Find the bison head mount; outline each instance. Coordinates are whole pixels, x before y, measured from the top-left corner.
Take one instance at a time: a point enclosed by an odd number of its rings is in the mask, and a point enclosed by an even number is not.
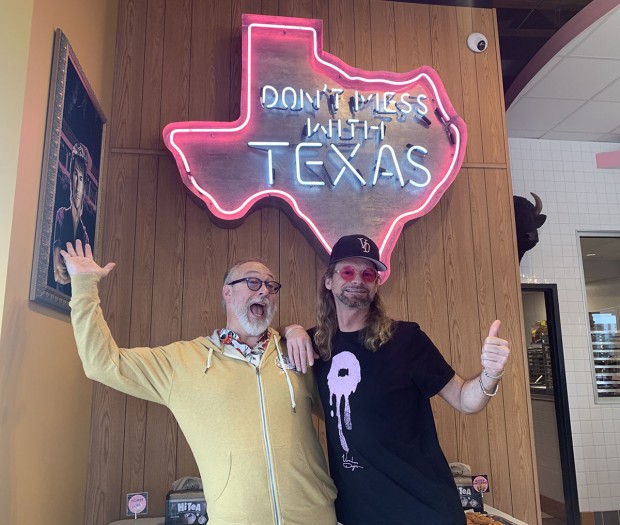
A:
[[[517,243],[519,260],[519,264],[522,258],[525,253],[533,248],[539,241],[538,230],[545,222],[547,216],[541,213],[542,209],[542,202],[539,196],[531,191],[534,201],[533,205],[527,198],[519,196],[513,196],[515,216]]]

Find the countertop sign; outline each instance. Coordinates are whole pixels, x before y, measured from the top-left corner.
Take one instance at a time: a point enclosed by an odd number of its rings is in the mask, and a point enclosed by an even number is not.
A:
[[[174,155],[183,181],[218,220],[238,222],[261,200],[277,204],[297,218],[322,255],[328,255],[335,241],[342,235],[362,232],[373,238],[380,247],[382,259],[387,262],[405,223],[429,212],[456,177],[464,158],[467,132],[465,124],[452,107],[438,74],[426,66],[407,73],[361,70],[350,66],[323,50],[322,21],[257,15],[243,15],[243,57],[241,115],[235,122],[181,122],[169,124],[164,130],[164,141]]]

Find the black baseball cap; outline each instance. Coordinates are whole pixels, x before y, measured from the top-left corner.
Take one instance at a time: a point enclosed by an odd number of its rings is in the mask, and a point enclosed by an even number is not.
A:
[[[372,262],[378,271],[387,271],[387,266],[379,260],[380,255],[378,247],[373,240],[366,236],[361,234],[343,236],[337,241],[333,247],[330,258],[329,263],[332,264],[345,259],[356,257],[364,258]]]

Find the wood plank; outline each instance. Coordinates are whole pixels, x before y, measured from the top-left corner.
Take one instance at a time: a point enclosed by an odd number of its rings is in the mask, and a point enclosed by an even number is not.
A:
[[[355,44],[351,38],[355,33],[354,15],[356,10],[358,0],[354,4],[354,0],[329,0],[329,14],[330,24],[328,32],[329,38],[329,45],[326,49],[332,54],[336,56],[348,64],[352,65],[356,63],[356,55]]]
[[[370,10],[370,16],[371,30],[368,36],[371,36],[372,60],[372,66],[374,70],[395,71],[397,62],[396,57],[395,29],[394,10],[393,3],[376,0],[370,0],[369,6]]]
[[[262,0],[261,9],[261,13],[265,15],[278,16],[279,4],[278,0]]]
[[[260,257],[268,267],[273,271],[276,276],[276,280],[280,280],[280,238],[279,234],[280,216],[281,212],[278,208],[270,207],[266,207],[260,210],[261,216],[261,248]],[[277,299],[278,310],[274,313],[274,318],[271,324],[274,327],[280,327],[280,294],[278,294]]]
[[[428,5],[394,2],[396,54],[397,72],[407,72],[424,65],[430,65],[432,55],[430,29],[430,10]]]
[[[129,305],[131,322],[128,347],[145,346],[150,343],[150,327],[153,281],[153,269],[155,234],[155,208],[152,204],[156,201],[157,189],[157,176],[158,158],[151,156],[140,156],[139,161],[136,207],[135,246],[132,268],[133,275],[131,301]],[[124,426],[125,424],[122,489],[121,495],[144,490],[144,481],[147,402],[127,395]],[[119,518],[125,517],[126,501],[121,496]]]
[[[261,0],[231,0],[231,12],[232,30],[230,36],[230,93],[229,120],[234,121],[239,117],[240,111],[241,84],[242,64],[242,41],[241,34],[242,14],[261,14]]]
[[[441,207],[437,206],[430,213],[406,226],[403,232],[405,243],[405,256],[407,263],[407,271],[405,275],[409,292],[408,309],[408,319],[419,323],[440,351],[448,363],[452,362],[447,305],[446,274],[443,240],[443,228]],[[431,402],[433,409],[437,431],[442,449],[448,461],[459,461],[456,430],[456,412],[441,399],[433,398]]]
[[[125,494],[144,491],[144,472],[146,460],[145,454],[146,438],[147,402],[131,396],[123,396],[127,399],[124,415],[124,431],[121,494],[117,502],[119,506],[117,518],[122,520],[126,515],[126,501]]]
[[[350,34],[348,36],[347,43],[354,46],[353,53],[355,58],[353,62],[346,62],[358,68],[368,70],[372,70],[372,35],[370,7],[370,0],[355,0],[353,16],[355,27],[355,37],[354,42],[351,42]]]
[[[85,525],[98,525],[116,520],[119,516],[118,502],[121,497],[122,484],[123,446],[126,395],[95,382],[93,389],[92,414],[90,433],[90,455],[91,459],[86,486],[85,508],[87,509],[84,520]]]
[[[279,0],[279,16],[306,18],[311,19],[313,15],[313,0]]]
[[[229,246],[228,267],[241,261],[249,259],[260,259],[261,250],[261,214],[260,210],[256,210],[248,215],[240,226],[236,228],[228,230],[229,240]]]
[[[444,220],[444,250],[446,263],[448,312],[452,358],[452,366],[461,377],[468,379],[480,373],[480,340],[478,302],[475,277],[472,224],[469,197],[469,174],[467,170],[461,170],[460,174],[444,196],[441,203]],[[469,464],[477,471],[489,472],[489,449],[486,416],[482,413],[465,416],[457,412],[457,434],[458,456],[462,462]]]
[[[432,5],[430,9],[430,13],[432,52],[432,66],[439,74],[450,99],[458,115],[463,115],[463,106],[460,55],[454,51],[462,44],[458,40],[458,29],[456,15],[456,8]]]
[[[492,246],[490,237],[486,190],[484,170],[468,170],[470,178],[470,198],[472,218],[473,246],[475,270],[476,274],[476,287],[478,291],[478,307],[480,314],[480,332],[481,336],[480,345],[482,345],[492,322],[497,318],[494,289],[492,259]],[[486,414],[488,424],[489,446],[490,474],[492,486],[497,487],[488,496],[488,503],[496,507],[499,502],[504,507],[511,508],[511,494],[509,485],[504,483],[496,483],[495,480],[509,479],[508,458],[504,412],[503,392],[500,388],[497,396],[487,405]]]
[[[188,120],[189,100],[190,43],[191,39],[191,23],[192,5],[191,0],[175,0],[173,9],[169,2],[165,13],[165,31],[163,53],[163,76],[160,121],[160,129],[172,122]]]
[[[482,150],[483,146],[480,117],[479,85],[476,70],[476,54],[469,50],[465,43],[469,34],[473,32],[472,9],[456,9],[458,32],[459,50],[461,69],[461,78],[463,102],[463,112],[461,116],[467,125],[468,136],[464,162],[481,162],[483,158]]]
[[[115,57],[115,70],[112,101],[112,113],[110,123],[110,147],[136,147],[140,140],[140,112],[133,109],[140,107],[143,80],[147,0],[127,0],[119,9],[118,14]]]
[[[314,325],[315,313],[315,308],[317,297],[316,283],[312,277],[316,274],[314,251],[300,232],[291,222],[285,214],[280,215],[280,244],[287,248],[280,253],[280,281],[283,286],[284,293],[280,292],[280,321],[282,325],[297,324],[308,327]]]
[[[323,49],[328,50],[329,48],[329,0],[313,0],[313,10],[312,19],[318,19],[323,21],[323,28],[321,33],[323,40]]]
[[[230,5],[223,4],[212,0],[207,2],[201,1],[195,1],[193,5],[191,50],[189,116],[190,120],[204,120],[227,121],[229,117],[229,105],[221,102],[228,100],[230,94],[230,75],[231,47],[230,34],[232,21]]]
[[[487,50],[483,53],[476,53],[475,56],[478,81],[478,99],[480,114],[480,123],[482,136],[483,158],[484,162],[507,162],[507,142],[502,77],[500,67],[500,59],[495,14],[494,10],[477,9],[473,11],[473,27],[476,32],[481,32],[487,36],[489,44]]]
[[[534,456],[532,448],[533,442],[527,361],[527,356],[523,344],[523,319],[521,310],[520,285],[518,270],[510,178],[507,170],[485,170],[485,179],[489,214],[490,238],[493,245],[492,253],[494,286],[498,318],[502,319],[502,337],[510,341],[512,353],[510,363],[506,370],[502,383],[505,411],[509,464],[510,483],[513,504],[512,515],[528,523],[539,523],[541,518]]]
[[[141,110],[140,148],[163,148],[162,129],[160,125],[163,73],[162,69],[166,4],[165,0],[149,0],[146,24],[146,45],[144,51],[144,81],[142,89]]]

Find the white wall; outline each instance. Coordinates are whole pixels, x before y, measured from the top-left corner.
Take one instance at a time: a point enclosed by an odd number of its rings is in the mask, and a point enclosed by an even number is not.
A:
[[[587,286],[587,293],[588,311],[596,311],[611,308],[620,307],[620,277],[613,279],[605,279],[589,283]]]
[[[595,166],[595,152],[618,150],[619,144],[537,140],[531,139],[509,139],[514,195],[529,196],[530,191],[537,193],[543,201],[543,212],[549,216],[539,233],[541,241],[534,249],[526,254],[521,263],[521,281],[529,283],[557,283],[558,289],[571,422],[572,427],[580,510],[593,512],[620,509],[620,401],[614,404],[595,404],[589,350],[586,306],[584,302],[584,287],[578,249],[577,231],[620,231],[620,170],[597,170]]]

